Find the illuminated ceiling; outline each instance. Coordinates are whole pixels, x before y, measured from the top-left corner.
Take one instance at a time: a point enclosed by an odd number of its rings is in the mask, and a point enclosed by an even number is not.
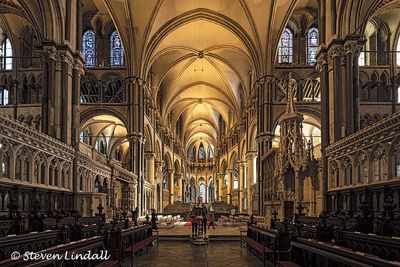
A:
[[[161,98],[162,104],[159,108],[165,121],[172,113],[172,126],[173,130],[177,121],[181,121],[185,150],[201,138],[208,143],[216,146],[217,137],[221,130],[218,123],[220,116],[224,120],[228,130],[237,123],[250,96],[256,79],[271,72],[280,35],[296,5],[301,7],[309,5],[316,6],[316,0],[294,0],[167,0],[84,0],[85,10],[92,10],[94,4],[99,12],[109,13],[121,37],[127,56],[129,73],[141,77],[148,77],[148,73],[152,72],[152,96]]]

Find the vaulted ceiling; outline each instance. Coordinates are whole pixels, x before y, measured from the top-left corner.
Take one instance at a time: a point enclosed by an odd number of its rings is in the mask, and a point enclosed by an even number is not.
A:
[[[296,5],[316,7],[316,0],[152,0],[85,0],[84,4],[95,5],[99,11],[110,15],[121,37],[127,56],[129,71],[132,75],[143,77],[152,77],[151,92],[154,99],[160,98],[162,103],[159,109],[166,122],[170,117],[173,130],[178,121],[181,125],[183,140],[187,148],[200,139],[216,146],[221,118],[225,123],[228,130],[237,123],[252,92],[255,80],[271,72],[280,35]]]

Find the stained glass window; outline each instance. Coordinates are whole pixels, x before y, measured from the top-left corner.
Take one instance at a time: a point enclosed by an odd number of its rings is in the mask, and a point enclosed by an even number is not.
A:
[[[3,41],[3,42],[0,48],[1,65],[1,69],[11,70],[12,68],[12,63],[13,57],[12,59],[13,53],[10,39],[6,37]]]
[[[198,156],[198,160],[200,161],[205,160],[205,151],[203,143],[201,143],[199,147]]]
[[[285,28],[281,37],[281,38],[278,51],[278,62],[281,63],[293,63],[293,35],[291,31],[287,28]]]
[[[318,38],[318,29],[316,28],[311,28],[308,33],[308,37],[307,56],[307,61],[309,65],[313,65],[316,63],[318,46],[319,45]]]
[[[120,66],[124,65],[124,52],[120,38],[117,32],[115,31],[111,34],[110,41],[110,60],[111,66]]]
[[[95,65],[95,35],[93,31],[94,30],[88,30],[84,32],[82,40],[82,51],[85,62],[85,66],[88,67],[94,67]]]

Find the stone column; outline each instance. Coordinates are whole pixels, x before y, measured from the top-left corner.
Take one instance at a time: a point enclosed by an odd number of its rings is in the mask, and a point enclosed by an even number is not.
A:
[[[344,104],[342,99],[341,82],[341,72],[340,59],[342,52],[342,46],[339,44],[330,46],[328,53],[328,59],[329,67],[328,71],[329,75],[329,85],[328,89],[329,95],[329,105],[330,109],[329,118],[330,126],[329,124],[330,134],[330,141],[331,143],[340,139],[342,135],[342,130],[341,128],[343,124],[341,114],[344,114],[343,109]],[[330,87],[333,90],[329,90]]]
[[[169,169],[168,172],[169,176],[168,183],[169,181],[170,197],[170,204],[173,204],[174,202],[174,169]]]
[[[254,158],[257,154],[257,152],[248,152],[246,153],[247,165],[247,186],[246,184],[247,190],[247,208],[248,214],[252,213],[251,193],[251,186],[253,185],[254,177]]]
[[[72,104],[71,98],[72,92],[72,80],[71,78],[73,74],[72,72],[73,62],[73,57],[66,49],[61,56],[62,62],[61,85],[61,94],[60,92],[61,100],[61,107],[55,112],[60,113],[61,139],[64,143],[71,144],[71,128],[72,124],[71,122],[72,116],[71,118]]]
[[[353,92],[354,120],[354,132],[356,132],[360,130],[360,99],[359,94],[360,96],[359,89],[360,91],[359,76],[359,57],[363,47],[364,43],[360,44],[358,44],[354,50],[353,59]]]
[[[218,180],[218,193],[217,191],[218,197],[218,201],[222,201],[222,191],[223,183],[224,175],[226,174],[220,173],[218,175],[219,179]]]
[[[227,204],[232,204],[232,189],[233,171],[232,169],[228,169],[226,170],[227,174]]]
[[[244,212],[243,211],[243,205],[242,200],[243,196],[244,184],[244,178],[246,174],[246,168],[247,162],[243,161],[241,162],[239,162],[239,189],[238,208],[240,213]]]
[[[153,185],[155,184],[155,153],[153,152],[146,152],[145,155],[145,157],[147,161],[147,178],[149,183]]]
[[[319,52],[316,68],[320,75],[321,101],[321,157],[322,173],[321,177],[322,199],[322,209],[325,210],[327,209],[327,200],[328,174],[328,161],[325,155],[325,151],[326,147],[330,144],[330,131],[329,133],[330,126],[329,109],[330,103],[328,70],[327,51],[324,49]]]
[[[57,55],[57,50],[54,46],[53,47],[54,43],[44,43],[41,53],[42,57],[42,120],[42,132],[54,137],[54,103],[55,81],[55,75]]]
[[[48,118],[47,116],[49,108],[48,105],[48,81],[47,77],[48,73],[48,68],[47,53],[43,53],[41,54],[42,66],[42,85],[41,83],[42,89],[41,110],[42,118],[42,122],[41,126],[42,128],[42,132],[47,133],[48,125]]]
[[[82,6],[83,8],[82,0],[77,0],[76,5],[77,10],[76,11],[77,16],[76,17],[76,49],[80,51],[81,51],[82,41],[82,33],[83,35],[82,28]]]
[[[265,171],[262,167],[262,159],[265,154],[272,148],[273,128],[272,122],[273,114],[272,104],[273,100],[273,94],[272,96],[274,79],[272,75],[266,75],[258,80],[257,85],[258,90],[257,91],[258,108],[257,119],[257,138],[259,156],[257,160],[258,160],[258,168],[257,172],[258,176],[257,182],[258,180],[259,197],[258,201],[259,205],[259,215],[264,215],[264,179],[266,179],[265,175]]]
[[[357,52],[357,39],[351,39],[346,41],[344,45],[345,58],[346,64],[346,83],[347,87],[346,92],[347,92],[346,96],[347,114],[347,134],[351,134],[355,132],[355,107],[356,101],[355,103],[354,96],[355,96],[354,91],[358,91],[359,88],[354,88],[354,77],[355,79],[354,70],[355,70],[354,65],[354,56]],[[358,59],[356,64],[358,65]],[[357,76],[358,78],[358,73]],[[357,69],[358,72],[358,68]]]
[[[179,199],[183,202],[184,201],[183,186],[183,174],[179,173],[178,175],[177,173],[178,179],[178,184],[179,190],[178,195]]]
[[[62,118],[60,117],[64,116],[63,111],[61,108],[64,96],[64,91],[62,90],[66,89],[62,86],[68,79],[65,78],[62,72],[63,58],[58,53],[55,68],[55,84],[58,85],[54,89],[54,107],[55,111],[54,118],[54,137],[58,139],[63,141],[61,138],[61,132],[63,125],[61,125]]]
[[[144,187],[143,169],[144,163],[144,105],[144,98],[145,82],[141,78],[134,76],[130,76],[125,81],[128,94],[128,129],[129,153],[129,170],[133,172],[138,178],[137,200],[141,216],[143,210],[141,206],[144,201],[143,187]]]
[[[164,162],[162,161],[156,161],[155,163],[156,169],[156,173],[155,190],[156,194],[155,201],[155,205],[157,212],[161,212],[162,210],[162,195],[163,189],[162,185],[163,177],[163,172]],[[161,185],[160,186],[160,195],[158,195],[157,188],[157,184]],[[160,209],[158,209],[158,200],[160,203]],[[161,180],[161,184],[160,182]]]
[[[71,142],[73,147],[79,148],[79,140],[80,120],[80,114],[79,110],[80,100],[80,81],[81,77],[84,73],[84,63],[82,58],[77,54],[74,59],[72,77],[72,115],[71,124],[72,122],[71,129]]]
[[[55,48],[51,47],[48,51],[49,51],[49,55],[48,82],[48,104],[49,108],[48,113],[48,134],[54,137],[55,135],[54,129],[55,107],[55,93],[56,89],[55,78],[55,74],[57,58],[57,53]]]

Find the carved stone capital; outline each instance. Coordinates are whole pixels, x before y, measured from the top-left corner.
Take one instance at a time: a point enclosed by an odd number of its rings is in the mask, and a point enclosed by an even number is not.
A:
[[[145,156],[147,160],[148,159],[155,158],[155,153],[153,152],[145,152]]]
[[[138,132],[132,132],[134,133],[129,133],[127,136],[128,141],[130,142],[134,142],[144,144],[146,140],[143,135],[142,133]]]
[[[59,53],[60,57],[60,58],[63,63],[67,63],[68,65],[72,66],[74,61],[73,56],[68,52],[61,52]]]
[[[328,64],[327,55],[327,53],[325,52],[321,52],[318,56],[317,61],[315,67],[318,72],[322,72],[322,70],[323,66]]]
[[[250,151],[246,152],[246,156],[245,154],[247,160],[253,160],[257,155],[258,154],[257,151]]]
[[[238,161],[239,166],[240,168],[244,168],[247,167],[248,163],[247,165],[247,161]]]
[[[335,44],[337,45],[333,45],[329,50],[328,55],[328,60],[329,68],[331,68],[333,67],[333,63],[335,59],[335,58],[339,58],[341,57],[343,53],[343,49],[341,45]]]
[[[146,84],[146,83],[142,78],[135,76],[131,76],[127,77],[124,81],[127,85],[137,85],[142,86]]]
[[[270,132],[265,132],[267,133],[259,133],[256,138],[257,143],[259,143],[265,141],[263,142],[268,142],[274,138],[274,134]]]
[[[81,76],[85,74],[85,68],[83,63],[79,59],[75,58],[73,64],[73,69],[78,71],[79,75],[81,75]]]
[[[58,55],[57,50],[54,46],[45,46],[43,50],[43,54],[45,54],[49,60],[50,59],[57,61],[59,59]]]
[[[345,55],[350,54],[348,53],[354,54],[357,48],[358,44],[357,45],[357,40],[349,40],[345,42],[344,47],[344,53]]]

